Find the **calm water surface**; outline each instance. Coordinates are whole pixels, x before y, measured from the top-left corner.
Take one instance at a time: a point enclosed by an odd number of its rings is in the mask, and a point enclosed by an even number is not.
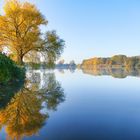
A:
[[[140,77],[131,75],[132,76],[117,76],[120,78],[115,78],[111,76],[105,74],[101,76],[93,74],[84,74],[81,70],[71,71],[67,70],[63,70],[59,71],[57,70],[49,72],[46,70],[31,70],[27,71],[27,78],[23,86],[16,90],[15,85],[11,88],[0,90],[0,99],[1,103],[0,118],[0,123],[1,129],[0,136],[0,140],[10,139],[37,140],[140,140]],[[9,95],[5,96],[6,92]]]

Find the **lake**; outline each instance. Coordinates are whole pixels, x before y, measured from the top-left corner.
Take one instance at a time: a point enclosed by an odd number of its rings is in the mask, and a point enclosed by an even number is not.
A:
[[[0,90],[0,128],[1,128],[0,135],[0,139],[5,140],[5,139],[30,140],[140,140],[140,85],[139,83],[140,79],[138,72],[134,70],[130,73],[124,74],[124,71],[120,70],[113,70],[110,72],[104,70],[99,72],[95,72],[78,70],[65,70],[64,69],[51,71],[45,70],[27,70],[26,77],[27,77],[23,86],[18,86],[13,85]]]

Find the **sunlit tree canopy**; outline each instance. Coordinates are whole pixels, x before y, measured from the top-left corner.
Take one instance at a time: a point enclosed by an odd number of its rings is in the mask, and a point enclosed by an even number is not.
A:
[[[18,0],[8,0],[5,2],[4,9],[4,14],[0,16],[0,50],[2,51],[4,47],[7,47],[10,51],[11,53],[11,57],[16,61],[21,64],[23,63],[24,56],[28,54],[31,50],[42,52],[46,55],[47,55],[47,61],[54,62],[62,52],[64,45],[64,41],[57,36],[55,31],[49,31],[43,35],[41,30],[40,27],[42,25],[46,26],[48,22],[45,17],[42,14],[36,7],[36,6],[28,2],[21,2]]]

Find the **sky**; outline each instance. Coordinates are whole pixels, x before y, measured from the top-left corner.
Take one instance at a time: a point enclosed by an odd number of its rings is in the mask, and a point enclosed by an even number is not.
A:
[[[65,40],[66,46],[62,55],[60,59],[65,59],[65,63],[75,59],[76,63],[81,63],[85,59],[96,57],[109,57],[115,55],[122,54],[130,56],[140,55],[140,0],[27,0],[34,3],[35,3],[38,8],[43,14],[49,22],[47,27],[41,30],[56,30],[58,35]],[[0,0],[0,9],[2,9],[3,3],[4,0]]]

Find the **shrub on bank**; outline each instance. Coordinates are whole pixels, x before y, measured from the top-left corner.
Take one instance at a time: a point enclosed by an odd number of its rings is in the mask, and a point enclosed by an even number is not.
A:
[[[5,55],[1,53],[0,54],[0,84],[8,83],[8,82],[12,81],[16,81],[24,79],[24,69],[16,65],[15,62],[13,62],[10,58]]]

